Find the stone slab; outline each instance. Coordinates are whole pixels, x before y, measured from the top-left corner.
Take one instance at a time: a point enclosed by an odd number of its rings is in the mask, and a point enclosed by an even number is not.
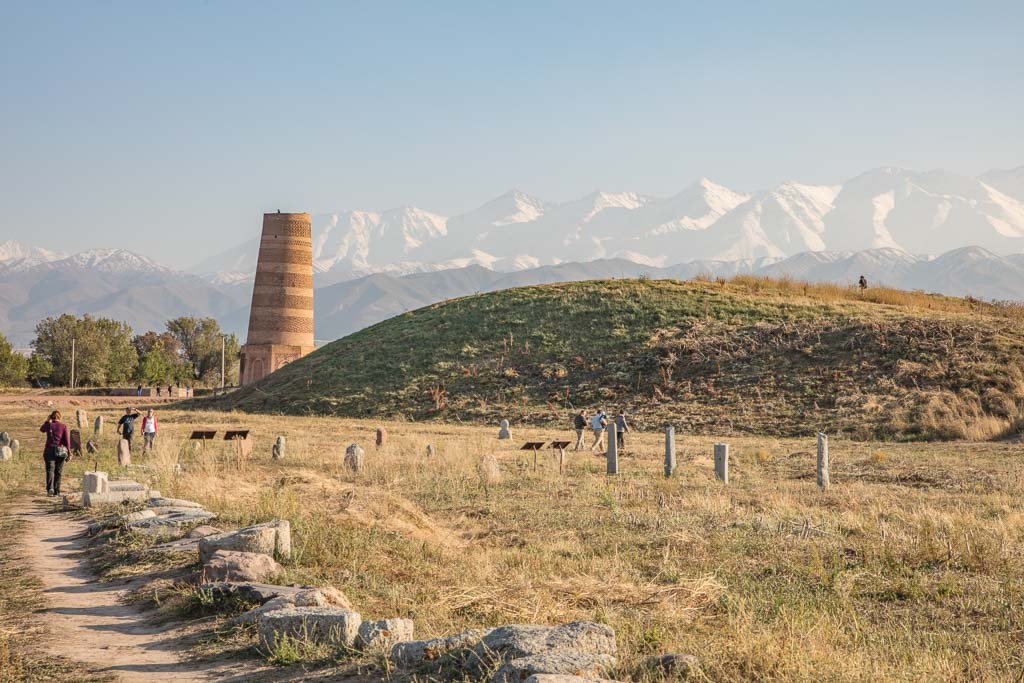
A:
[[[263,615],[258,626],[259,642],[264,649],[270,650],[283,638],[347,647],[354,647],[361,619],[359,613],[348,609],[332,607],[297,607],[277,610]]]
[[[151,496],[155,492],[151,491],[121,491],[119,492],[97,493],[86,493],[82,494],[82,504],[86,507],[93,507],[101,505],[117,505],[127,502],[136,502],[144,500]]]

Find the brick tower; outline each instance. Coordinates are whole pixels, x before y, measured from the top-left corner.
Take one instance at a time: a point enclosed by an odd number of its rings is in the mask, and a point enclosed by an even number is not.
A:
[[[309,213],[278,213],[264,214],[262,232],[246,342],[241,350],[240,385],[248,385],[314,350],[314,326],[311,221]]]

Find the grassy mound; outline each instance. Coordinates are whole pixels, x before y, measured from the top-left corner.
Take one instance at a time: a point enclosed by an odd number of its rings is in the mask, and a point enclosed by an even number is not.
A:
[[[527,287],[461,298],[404,314],[335,342],[255,384],[213,402],[214,406],[260,412],[420,419],[567,422],[571,411],[581,408],[625,409],[639,425],[654,426],[670,421],[687,432],[799,435],[821,430],[862,438],[935,439],[991,439],[1017,431],[1024,404],[1024,318],[1021,307],[882,289],[860,293],[852,289],[745,277],[729,281],[596,281]]]

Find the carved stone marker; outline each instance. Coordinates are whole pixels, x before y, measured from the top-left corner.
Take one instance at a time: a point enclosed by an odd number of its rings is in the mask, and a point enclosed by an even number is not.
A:
[[[665,454],[664,471],[665,477],[672,477],[676,468],[676,451],[674,425],[668,424],[665,428]]]
[[[80,409],[75,411],[77,428],[82,429],[86,428],[88,422],[87,413],[83,410]]]
[[[500,440],[507,440],[512,438],[508,419],[503,419],[500,424],[500,428],[498,438]]]
[[[13,452],[10,447],[5,445],[6,446],[0,446],[0,462],[7,462],[13,458]]]
[[[823,490],[830,488],[829,458],[828,447],[828,438],[826,434],[822,433],[818,433],[817,438],[817,486]]]
[[[9,446],[11,442],[11,438],[8,432],[0,432],[0,447]]]
[[[729,477],[728,469],[729,459],[729,446],[725,443],[716,443],[714,446],[714,458],[715,476],[724,483],[728,483]]]
[[[85,445],[87,454],[95,454],[99,452],[99,447],[97,443],[91,440],[88,440]]]
[[[102,435],[104,422],[102,415],[98,415],[94,422],[94,437],[98,437]]]
[[[344,466],[354,472],[360,472],[363,466],[365,453],[363,449],[353,442],[346,450],[344,461]]]
[[[17,455],[20,450],[20,442],[16,439],[12,439],[9,444],[10,450],[11,448],[13,455]]]
[[[427,444],[426,449],[426,454],[428,458],[433,458],[435,455],[435,450],[433,445],[431,444]]]
[[[281,459],[285,456],[286,444],[286,438],[283,436],[278,436],[272,448],[272,459],[277,460]]]
[[[125,439],[120,439],[118,443],[117,454],[117,458],[119,466],[125,466],[131,463],[131,454],[129,442]]]
[[[607,474],[612,475],[618,473],[618,455],[617,432],[617,425],[613,422],[609,422],[606,428],[607,438],[607,449],[606,453],[607,459]]]
[[[109,488],[108,473],[100,471],[87,471],[83,473],[82,488],[82,493],[109,493]]]
[[[386,445],[387,439],[387,430],[383,428],[378,428],[376,431],[376,435],[375,444],[378,449]]]

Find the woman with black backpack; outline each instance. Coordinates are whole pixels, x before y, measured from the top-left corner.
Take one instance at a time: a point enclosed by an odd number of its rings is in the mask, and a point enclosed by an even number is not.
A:
[[[70,456],[70,434],[67,427],[61,420],[61,411],[53,411],[45,423],[41,426],[40,431],[46,435],[43,457],[45,466],[47,492],[47,496],[55,496],[60,494],[61,477],[64,464]]]

